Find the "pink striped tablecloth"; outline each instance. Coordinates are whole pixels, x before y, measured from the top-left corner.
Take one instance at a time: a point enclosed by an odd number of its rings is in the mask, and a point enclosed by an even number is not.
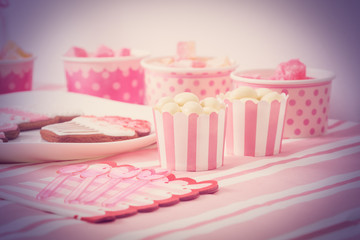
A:
[[[306,139],[294,139],[284,140],[281,154],[270,157],[225,157],[225,165],[217,170],[198,172],[173,172],[178,177],[190,177],[198,181],[217,180],[220,190],[213,194],[206,194],[194,200],[186,201],[148,213],[141,213],[106,223],[94,224],[41,211],[24,205],[4,197],[0,202],[0,239],[172,239],[311,239],[360,239],[360,123],[330,120],[328,133],[324,136]],[[34,181],[34,179],[47,179],[54,176],[54,171],[71,162],[6,164],[0,164],[0,194],[3,187]],[[94,163],[106,160],[143,168],[158,167],[159,161],[157,149],[153,147],[90,162]]]

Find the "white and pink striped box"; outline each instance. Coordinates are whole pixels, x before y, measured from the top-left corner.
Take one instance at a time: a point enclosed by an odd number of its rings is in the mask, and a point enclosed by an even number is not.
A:
[[[288,96],[283,93],[281,101],[271,101],[273,102],[262,101],[255,103],[250,100],[242,101],[244,100],[224,100],[228,106],[227,120],[226,135],[226,153],[230,155],[243,156],[252,156],[256,157],[263,156],[268,156],[280,153],[283,133],[286,108]]]
[[[157,141],[161,167],[171,170],[180,171],[203,171],[215,169],[223,166],[224,160],[224,149],[227,109],[221,109],[218,113],[214,112],[210,114],[202,114],[200,115],[193,113],[189,115],[179,112],[173,115],[167,112],[162,113],[157,110],[153,110],[157,137]]]

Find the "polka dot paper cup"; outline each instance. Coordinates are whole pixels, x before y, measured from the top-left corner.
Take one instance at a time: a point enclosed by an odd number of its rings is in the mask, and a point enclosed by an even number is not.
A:
[[[144,103],[144,72],[140,64],[141,60],[149,55],[146,51],[132,50],[132,56],[112,57],[63,57],[65,71],[68,91],[90,95],[129,103],[142,104]]]
[[[214,112],[210,114],[199,114],[194,113],[187,115],[179,111],[173,115],[167,112],[161,112],[154,109],[153,111],[157,137],[157,141],[161,167],[171,170],[182,171],[204,171],[216,169],[223,166],[224,160],[225,126],[226,128],[226,109],[221,109],[218,113]]]
[[[191,92],[197,95],[201,99],[208,97],[216,97],[219,93],[229,91],[232,86],[232,82],[230,78],[230,74],[236,67],[236,63],[230,60],[231,64],[230,66],[218,67],[210,67],[198,68],[182,67],[184,68],[177,67],[161,66],[150,63],[166,57],[155,57],[153,58],[144,59],[141,63],[145,70],[145,104],[154,105],[160,97],[168,96],[172,97],[181,92]]]
[[[236,71],[231,74],[233,81],[234,87],[243,86],[250,86],[256,88],[267,88],[280,93],[285,93],[289,95],[285,120],[284,133],[284,138],[291,138],[312,137],[321,135],[325,133],[327,129],[329,105],[331,88],[332,81],[335,77],[334,73],[328,71],[317,69],[307,69],[307,75],[312,79],[298,80],[271,80],[257,79],[242,77],[240,76],[252,76],[255,74],[259,74],[262,76],[273,76],[275,70],[271,69],[253,69],[255,70]]]
[[[33,69],[35,57],[29,57],[31,58],[26,58],[14,60],[0,60],[0,94],[7,93],[23,91],[30,91],[32,88],[33,73]]]

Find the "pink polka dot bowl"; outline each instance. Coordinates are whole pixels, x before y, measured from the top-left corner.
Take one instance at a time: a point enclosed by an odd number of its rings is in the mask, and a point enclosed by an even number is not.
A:
[[[140,64],[141,60],[149,55],[148,52],[137,50],[131,50],[132,56],[110,57],[63,57],[67,86],[68,91],[90,95],[109,99],[119,101],[137,104],[144,104],[144,71]]]
[[[23,91],[29,91],[32,89],[33,73],[33,69],[35,57],[31,57],[29,58],[25,58],[13,60],[0,60],[0,94],[7,93]]]
[[[233,60],[230,60],[231,65],[220,67],[206,67],[202,68],[180,67],[161,66],[150,63],[164,58],[168,58],[168,56],[156,57],[144,59],[141,63],[145,71],[145,104],[151,105],[155,105],[158,100],[162,97],[167,96],[173,97],[177,94],[183,92],[191,92],[197,95],[201,99],[208,97],[216,97],[219,93],[231,90],[232,82],[230,78],[230,74],[237,66]]]
[[[234,87],[245,86],[250,86],[254,88],[267,88],[280,93],[284,93],[289,95],[286,112],[283,138],[297,138],[312,137],[322,135],[327,131],[329,106],[331,86],[332,81],[335,77],[334,73],[325,70],[315,69],[307,69],[307,76],[311,77],[311,79],[299,80],[276,80],[258,79],[243,77],[240,76],[254,76],[255,74],[259,74],[264,77],[273,76],[275,70],[271,69],[255,69],[251,70],[246,70],[242,71],[238,70],[231,73],[231,77],[233,80]]]

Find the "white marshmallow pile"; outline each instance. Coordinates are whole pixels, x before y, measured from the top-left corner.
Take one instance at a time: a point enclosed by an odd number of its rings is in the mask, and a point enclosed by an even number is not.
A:
[[[174,114],[178,112],[182,112],[188,115],[194,113],[199,114],[210,114],[214,112],[218,113],[221,109],[225,109],[225,104],[221,102],[217,99],[213,97],[207,97],[200,101],[198,97],[194,94],[189,92],[178,93],[174,98],[168,97],[164,97],[158,100],[157,105],[156,103],[155,109],[161,112],[167,112],[171,114]]]
[[[264,101],[271,102],[275,100],[280,101],[283,99],[282,95],[278,93],[267,88],[260,88],[256,89],[246,86],[242,86],[230,91],[228,91],[223,97],[231,101],[232,100],[238,100],[245,101],[250,100],[254,102],[254,103],[258,103],[260,101]]]

